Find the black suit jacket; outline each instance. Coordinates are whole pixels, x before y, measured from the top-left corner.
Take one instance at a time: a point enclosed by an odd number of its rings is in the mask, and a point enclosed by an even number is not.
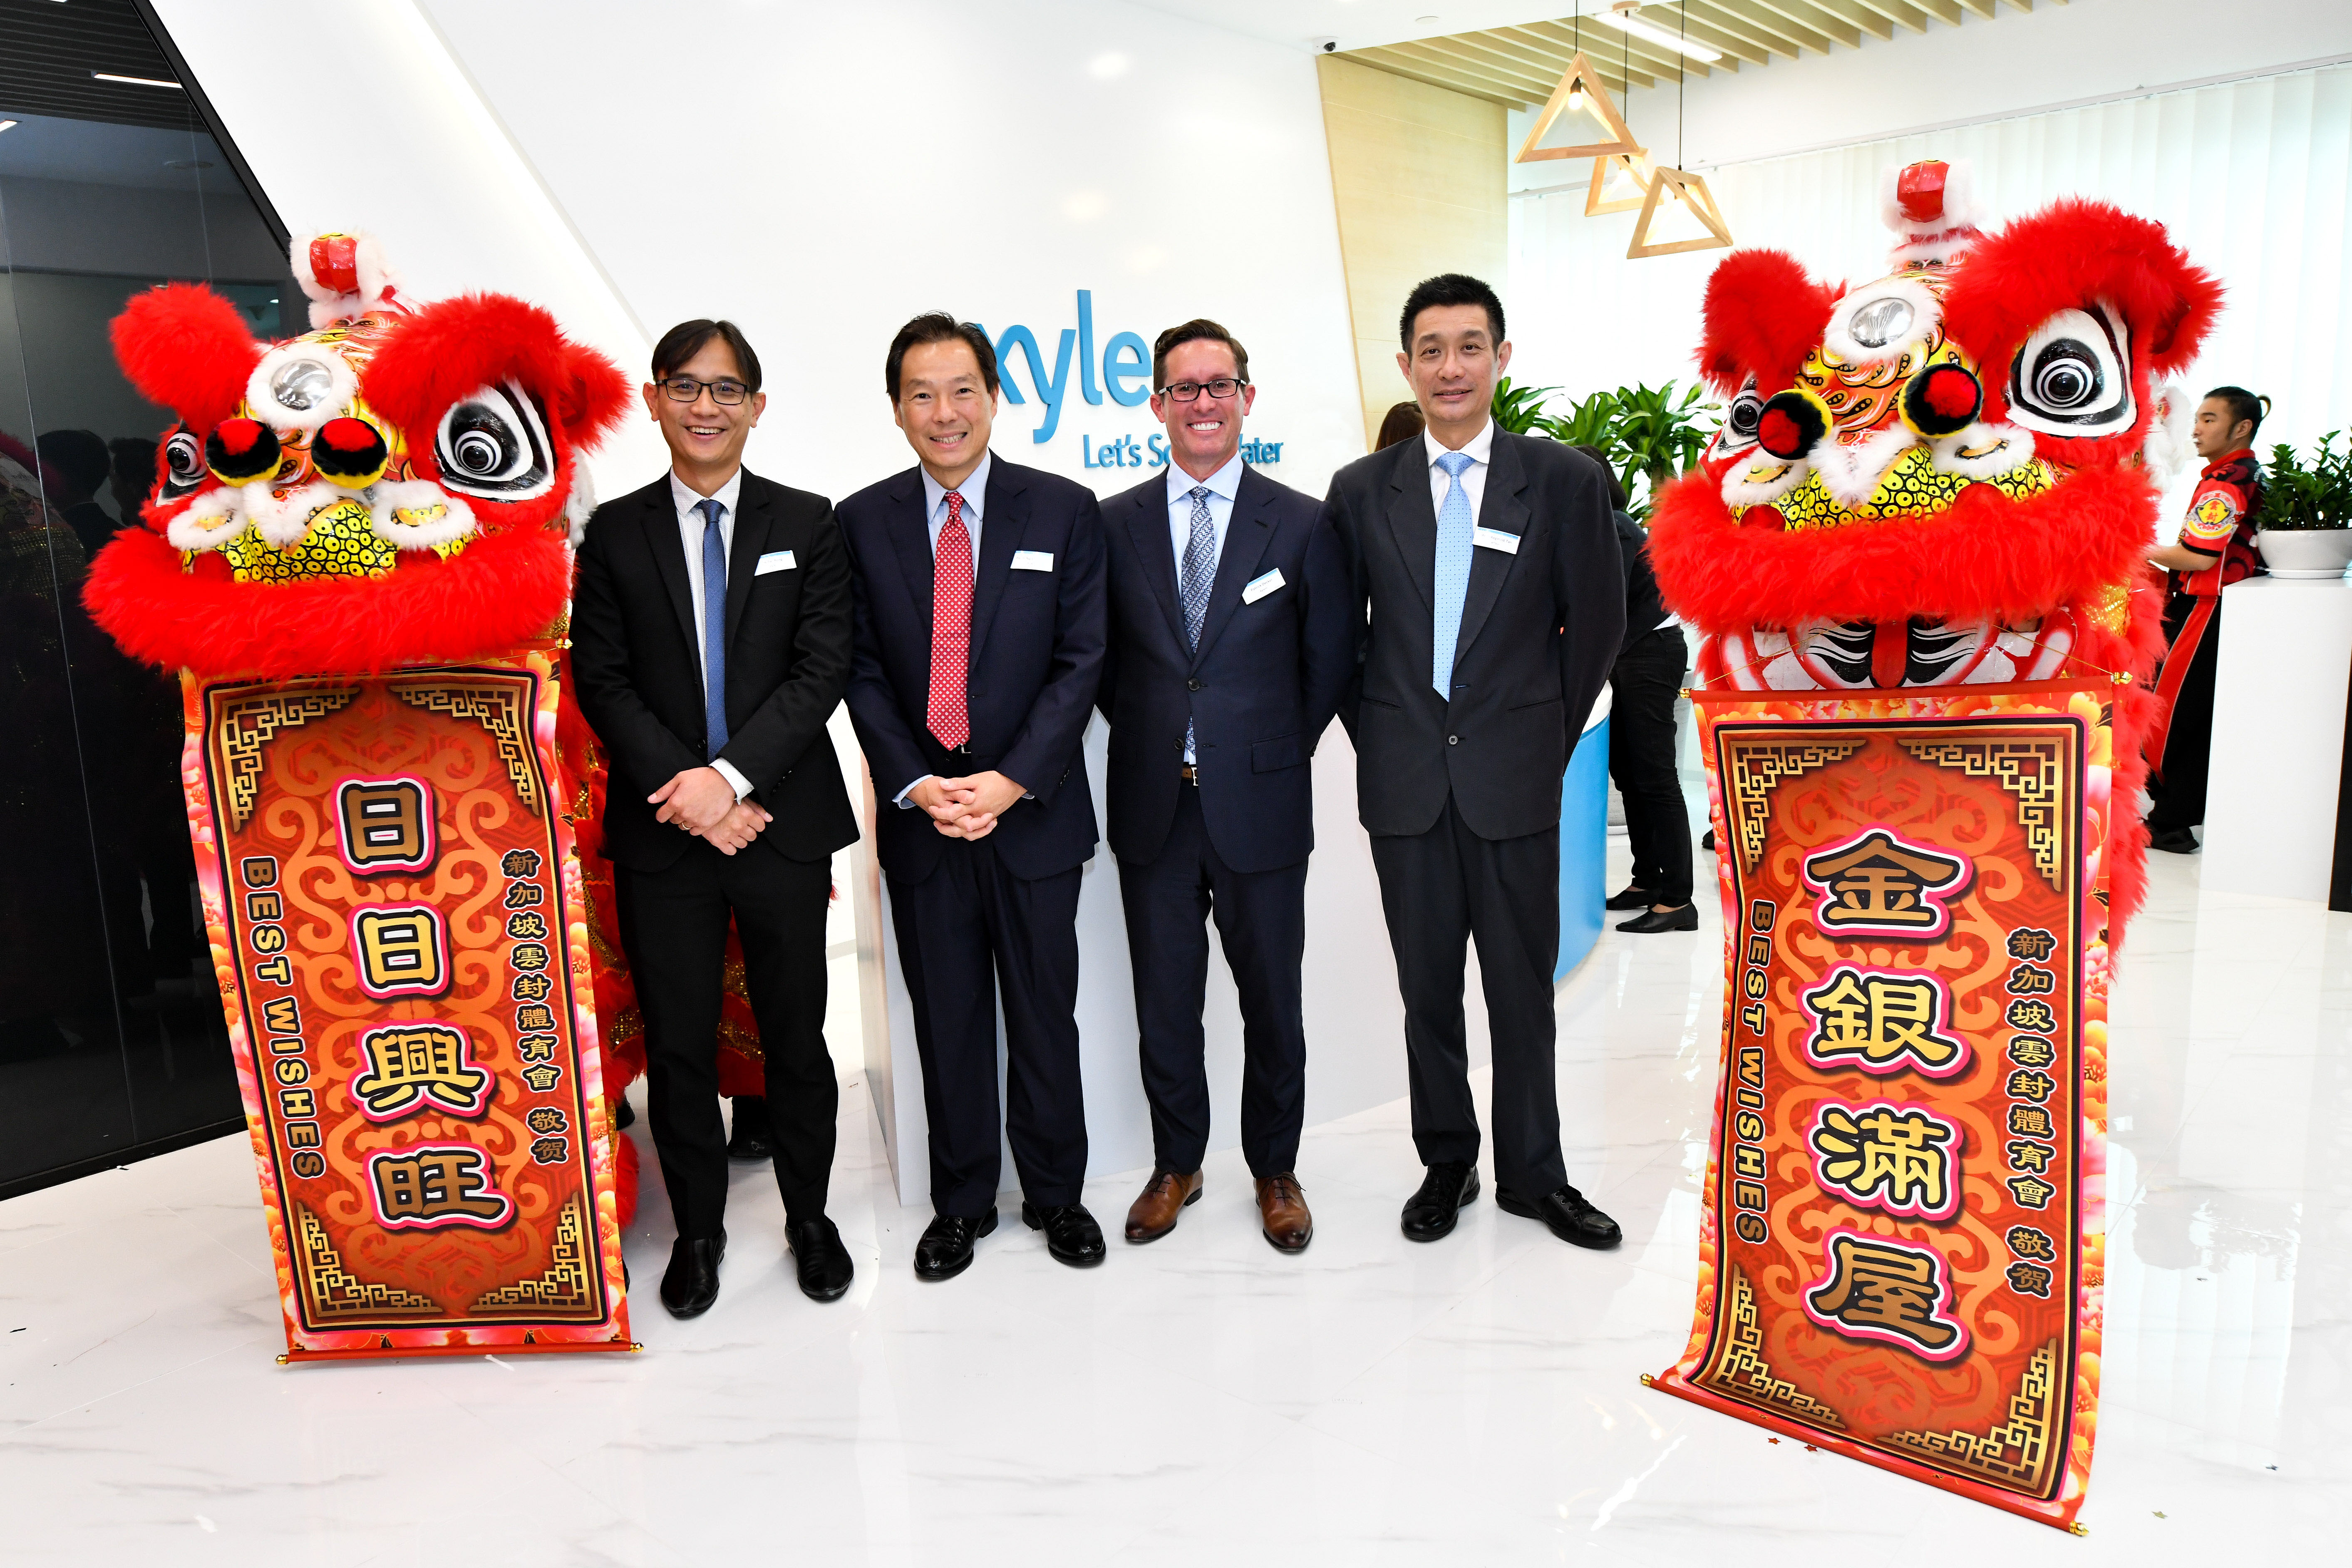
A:
[[[1450,792],[1469,828],[1488,840],[1516,837],[1558,826],[1562,777],[1585,719],[1614,662],[1625,619],[1625,587],[1606,482],[1599,465],[1559,443],[1496,431],[1477,525],[1517,538],[1517,549],[1475,548],[1448,702],[1431,685],[1436,523],[1425,442],[1415,438],[1359,459],[1335,474],[1325,505],[1349,563],[1361,643],[1360,674],[1340,710],[1357,746],[1360,819],[1372,836],[1418,836],[1436,823]]]
[[[929,878],[950,843],[924,812],[891,804],[908,784],[927,774],[952,777],[995,770],[1023,785],[1029,796],[1006,810],[988,840],[1013,875],[1033,879],[1076,868],[1090,858],[1098,835],[1082,748],[1106,650],[1102,514],[1092,492],[1066,479],[1010,463],[997,454],[982,498],[968,679],[969,756],[950,755],[928,729],[934,565],[920,469],[911,468],[845,499],[838,511],[853,569],[856,647],[847,700],[877,795],[877,847],[884,870],[908,883]],[[1012,569],[1019,551],[1051,556],[1051,570]]]
[[[1194,725],[1200,804],[1210,839],[1223,861],[1238,872],[1267,871],[1306,859],[1313,847],[1310,758],[1353,673],[1355,653],[1347,570],[1336,537],[1311,498],[1244,468],[1214,575],[1197,651],[1188,646],[1164,472],[1105,502],[1111,645],[1097,704],[1111,724],[1108,788],[1110,844],[1122,860],[1150,864],[1164,848],[1182,784],[1178,775],[1188,720]],[[1244,605],[1244,591],[1251,583],[1278,570],[1283,585]]]
[[[1643,637],[1658,629],[1667,616],[1647,552],[1648,532],[1626,513],[1619,510],[1612,513],[1623,569],[1626,600],[1626,623],[1621,642],[1620,654]]]
[[[729,557],[725,604],[727,744],[719,754],[751,782],[751,796],[774,817],[753,842],[795,860],[818,861],[858,835],[825,723],[845,691],[851,663],[851,575],[832,507],[825,498],[770,482],[744,470]],[[658,822],[646,797],[682,770],[705,764],[706,721],[701,665],[686,554],[667,476],[651,485],[595,509],[578,552],[570,662],[582,710],[609,753],[611,773],[604,815],[605,853],[621,866],[654,872],[675,863],[692,841],[678,826]],[[758,573],[762,555],[792,551],[793,568]]]

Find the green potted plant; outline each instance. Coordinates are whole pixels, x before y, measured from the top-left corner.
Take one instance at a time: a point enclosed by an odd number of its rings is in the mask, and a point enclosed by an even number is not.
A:
[[[2258,546],[2271,575],[2290,579],[2333,580],[2341,577],[2347,563],[2352,563],[2352,445],[2340,453],[2333,446],[2343,431],[2323,435],[2308,465],[2302,462],[2290,444],[2274,446],[2258,515]]]

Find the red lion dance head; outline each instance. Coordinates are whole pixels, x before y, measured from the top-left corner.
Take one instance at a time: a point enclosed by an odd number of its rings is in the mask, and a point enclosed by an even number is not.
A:
[[[2179,458],[2188,401],[2167,383],[2190,362],[2220,308],[2221,286],[2170,242],[2161,226],[2101,203],[2068,199],[1991,234],[1979,230],[1965,167],[1925,162],[1889,174],[1883,208],[1897,237],[1890,275],[1852,289],[1826,287],[1778,250],[1736,251],[1715,272],[1706,291],[1701,374],[1731,403],[1727,422],[1698,468],[1664,492],[1654,522],[1651,552],[1668,603],[1704,634],[1695,677],[1706,689],[1839,690],[2105,677],[2115,682],[2113,798],[2135,802],[2146,771],[2138,751],[2155,703],[2144,682],[2162,646],[2159,596],[2140,564],[2158,513],[2158,483]],[[2144,889],[2144,833],[2129,810],[2107,813],[2114,931],[2119,932]]]
[[[569,592],[566,536],[592,507],[581,455],[620,421],[627,383],[604,355],[566,339],[547,311],[509,296],[482,293],[409,307],[372,238],[331,234],[297,239],[292,255],[315,330],[282,343],[256,341],[235,305],[201,285],[166,284],[134,299],[111,328],[118,359],[136,389],[179,416],[161,446],[143,531],[128,531],[99,556],[86,595],[94,617],[131,654],[154,663],[215,674],[376,673],[399,663],[461,658],[540,638],[563,616]]]

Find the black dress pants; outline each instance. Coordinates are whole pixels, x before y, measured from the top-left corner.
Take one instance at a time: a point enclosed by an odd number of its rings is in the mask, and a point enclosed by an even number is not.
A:
[[[1676,727],[1675,710],[1687,666],[1687,647],[1680,626],[1669,626],[1643,635],[1621,654],[1612,672],[1612,704],[1610,714],[1609,770],[1623,800],[1633,867],[1630,885],[1650,893],[1653,904],[1678,907],[1691,900],[1693,887],[1692,848],[1687,811],[1675,763]]]
[[[992,843],[952,840],[931,875],[917,884],[890,879],[893,921],[912,1006],[928,1120],[931,1195],[938,1215],[974,1218],[994,1208],[1001,1178],[1000,1136],[1010,1142],[1024,1195],[1040,1207],[1080,1202],[1087,1154],[1076,1005],[1079,965],[1075,920],[1083,871],[1078,868],[1037,879],[1020,879],[1003,866]],[[1007,1057],[1003,1110],[999,1110],[996,1012],[1001,987]]]
[[[1209,956],[1205,921],[1213,916],[1239,994],[1244,1024],[1244,1061],[1241,1118],[1242,1146],[1253,1176],[1266,1177],[1294,1170],[1303,1121],[1305,1046],[1301,979],[1307,862],[1255,874],[1232,871],[1218,856],[1206,832],[1197,787],[1181,787],[1168,841],[1150,863],[1118,862],[1138,1017],[1141,1074],[1151,1112],[1156,1164],[1186,1175],[1201,1167],[1211,1127],[1202,1017]]]
[[[773,1167],[789,1223],[823,1218],[835,1152],[838,1087],[823,1032],[827,994],[825,918],[830,891],[830,863],[793,861],[757,843],[730,858],[697,837],[676,864],[658,872],[615,868],[621,931],[645,1020],[649,1090],[648,1121],[679,1236],[708,1238],[722,1227],[729,1179],[725,1129],[719,1105],[717,1057],[726,937],[730,912],[742,944],[748,996],[761,1034],[767,1100],[776,1150]]]
[[[2165,745],[2160,779],[2152,773],[2147,784],[2152,805],[2145,824],[2153,834],[2200,826],[2205,817],[2222,605],[2217,603],[2191,658],[2174,703]],[[2168,605],[2164,623],[2168,645],[2176,641],[2198,598],[2176,593]]]
[[[1559,950],[1559,828],[1515,838],[1487,841],[1468,828],[1451,797],[1434,826],[1420,836],[1372,837],[1370,844],[1402,994],[1414,1143],[1423,1164],[1477,1160],[1481,1136],[1468,1080],[1464,990],[1468,942],[1476,940],[1490,1023],[1495,1179],[1521,1195],[1535,1198],[1565,1185],[1554,1067],[1556,1026],[1552,974]]]

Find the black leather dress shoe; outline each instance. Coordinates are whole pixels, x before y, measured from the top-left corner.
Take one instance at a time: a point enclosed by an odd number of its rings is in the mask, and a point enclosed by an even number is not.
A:
[[[2194,831],[2189,828],[2178,828],[2152,832],[2149,847],[2164,852],[2185,855],[2198,853],[2201,846]]]
[[[614,1130],[625,1131],[635,1125],[636,1115],[631,1104],[625,1095],[616,1098],[614,1120]]]
[[[764,1098],[751,1096],[732,1097],[733,1121],[726,1153],[730,1161],[750,1163],[771,1159],[774,1152],[771,1124]]]
[[[1695,931],[1697,928],[1697,919],[1695,903],[1686,903],[1674,910],[1660,911],[1654,908],[1631,920],[1618,924],[1615,929],[1620,931],[1644,934],[1666,931]]]
[[[845,1294],[854,1277],[854,1265],[832,1221],[823,1217],[788,1226],[788,1240],[794,1260],[800,1289],[812,1300],[821,1302],[834,1301]]]
[[[1604,909],[1615,911],[1646,909],[1654,901],[1648,890],[1631,886],[1604,900]]]
[[[1499,1184],[1495,1194],[1497,1206],[1508,1214],[1541,1220],[1560,1240],[1596,1250],[1617,1247],[1622,1237],[1617,1223],[1586,1201],[1573,1185],[1564,1185],[1531,1203]]]
[[[1420,1242],[1434,1241],[1451,1233],[1455,1226],[1459,1209],[1475,1200],[1481,1191],[1475,1165],[1465,1163],[1447,1162],[1429,1165],[1423,1184],[1408,1201],[1402,1214],[1401,1228],[1407,1238]]]
[[[973,1260],[975,1241],[994,1232],[998,1215],[993,1208],[976,1218],[939,1215],[928,1226],[915,1250],[914,1270],[918,1278],[930,1281],[947,1280],[965,1270]]]
[[[1050,1255],[1057,1261],[1075,1268],[1089,1268],[1102,1263],[1108,1251],[1099,1226],[1082,1204],[1040,1207],[1024,1201],[1020,1213],[1028,1227],[1045,1232]]]
[[[719,1289],[719,1267],[727,1247],[723,1230],[715,1238],[679,1237],[674,1244],[672,1258],[660,1285],[659,1295],[664,1307],[675,1317],[687,1320],[702,1314],[714,1303]]]
[[[1711,826],[1703,836],[1700,844],[1702,849],[1712,851],[1717,848],[1716,834]]]

